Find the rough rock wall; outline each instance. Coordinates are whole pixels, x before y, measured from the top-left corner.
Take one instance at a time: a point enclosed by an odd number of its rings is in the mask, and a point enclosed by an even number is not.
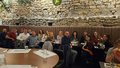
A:
[[[36,25],[38,26],[45,25],[49,22],[51,22],[54,24],[52,25],[69,26],[87,26],[85,25],[99,26],[103,25],[107,23],[108,24],[119,24],[120,8],[120,0],[62,0],[62,4],[58,6],[53,5],[52,0],[34,0],[31,5],[25,6],[21,6],[15,1],[17,0],[13,0],[12,3],[11,8],[10,6],[11,13],[5,12],[7,11],[2,11],[0,14],[0,16],[3,20],[4,21],[3,24],[12,25],[16,25],[16,23],[19,23],[19,25]],[[25,19],[21,19],[21,17],[23,18]]]

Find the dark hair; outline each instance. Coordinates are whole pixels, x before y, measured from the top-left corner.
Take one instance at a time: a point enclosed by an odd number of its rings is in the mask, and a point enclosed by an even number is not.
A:
[[[76,37],[78,37],[78,32],[77,31],[73,31],[72,36],[73,37],[74,37],[74,33],[76,33]]]
[[[108,39],[106,40],[110,40],[110,35],[106,34],[106,36]]]
[[[42,33],[43,35],[44,33],[43,29],[42,31],[41,29]],[[39,32],[40,34],[40,29]]]

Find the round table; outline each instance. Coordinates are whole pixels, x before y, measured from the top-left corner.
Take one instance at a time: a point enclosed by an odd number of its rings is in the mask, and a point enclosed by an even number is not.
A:
[[[28,65],[37,66],[39,68],[52,68],[58,63],[59,59],[59,58],[57,54],[54,56],[50,57],[46,59],[43,58],[33,53],[33,51],[36,51],[40,49],[30,49],[32,50],[28,53],[5,53],[5,64],[8,65],[6,64],[11,65]]]

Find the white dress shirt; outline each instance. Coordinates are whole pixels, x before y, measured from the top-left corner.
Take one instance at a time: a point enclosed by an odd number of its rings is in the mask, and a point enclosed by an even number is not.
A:
[[[22,41],[27,39],[30,35],[29,33],[24,34],[26,33],[20,33],[18,37],[17,35],[17,40],[21,40]]]

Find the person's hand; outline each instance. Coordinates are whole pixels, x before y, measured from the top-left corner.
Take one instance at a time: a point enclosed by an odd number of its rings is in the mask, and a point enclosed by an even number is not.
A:
[[[12,38],[11,39],[12,41],[16,41]]]
[[[35,43],[35,46],[38,46],[38,43]]]
[[[72,44],[70,44],[70,48],[72,48]]]
[[[94,55],[92,51],[89,51],[89,53],[92,57]]]

